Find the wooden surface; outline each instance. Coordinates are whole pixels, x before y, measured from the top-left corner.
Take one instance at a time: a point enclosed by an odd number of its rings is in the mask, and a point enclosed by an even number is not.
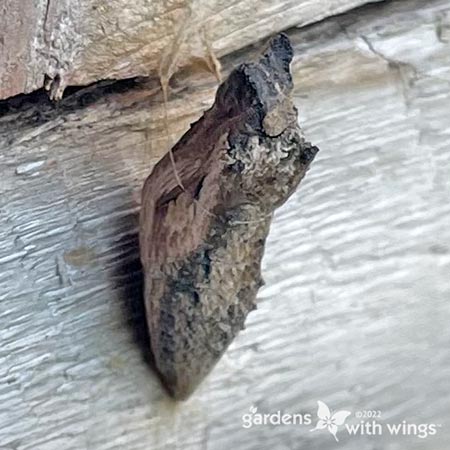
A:
[[[192,64],[204,68],[212,64],[212,55],[222,56],[291,26],[305,25],[369,2],[369,0],[241,0],[230,2],[226,0],[132,0],[35,0],[0,0],[0,99],[41,88],[46,82],[54,97],[60,97],[67,85],[85,85],[101,79],[121,79],[142,75],[155,74],[159,71],[168,76],[181,65]]]
[[[404,0],[371,6],[289,34],[297,51],[294,66],[297,103],[306,137],[322,148],[300,191],[276,214],[262,266],[266,285],[260,293],[258,310],[249,315],[247,326],[191,400],[177,405],[170,400],[146,361],[137,243],[137,212],[142,180],[168,147],[157,79],[140,88],[124,83],[80,91],[56,106],[45,104],[45,94],[16,99],[0,119],[0,437],[1,450],[103,449],[322,449],[447,450],[450,437],[449,271],[450,267],[450,152],[450,4],[444,0]],[[318,399],[337,410],[380,409],[383,421],[441,424],[436,435],[423,439],[412,436],[351,437],[339,432],[339,445],[327,431],[309,432],[309,426],[242,426],[242,416],[254,405],[261,412],[315,413]],[[210,103],[216,86],[213,75],[190,77],[180,74],[174,81],[168,110],[172,143]],[[227,68],[246,56],[241,53],[223,59]]]

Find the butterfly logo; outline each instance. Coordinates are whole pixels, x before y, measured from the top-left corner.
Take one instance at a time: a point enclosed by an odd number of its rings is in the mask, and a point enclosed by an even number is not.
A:
[[[332,434],[337,442],[339,441],[336,435],[339,426],[343,425],[347,417],[352,413],[349,411],[343,410],[332,413],[327,405],[323,401],[318,401],[318,410],[317,412],[318,420],[315,427],[309,431],[312,431],[326,429]]]

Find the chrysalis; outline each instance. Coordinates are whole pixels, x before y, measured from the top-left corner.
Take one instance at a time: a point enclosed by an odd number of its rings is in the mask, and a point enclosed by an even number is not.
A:
[[[190,129],[173,148],[154,168],[144,185],[140,223],[140,248],[145,277],[145,302],[152,349],[157,367],[164,382],[174,397],[182,399],[187,397],[212,368],[244,325],[247,314],[256,307],[256,295],[262,283],[260,268],[266,239],[274,210],[286,201],[304,176],[318,149],[306,141],[297,123],[297,112],[291,100],[292,82],[290,68],[293,52],[287,36],[281,34],[271,40],[257,61],[243,64],[233,70],[226,81],[219,87],[214,104]]]

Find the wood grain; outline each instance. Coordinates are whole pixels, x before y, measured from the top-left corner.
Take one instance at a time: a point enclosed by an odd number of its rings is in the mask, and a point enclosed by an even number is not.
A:
[[[155,75],[159,72],[168,77],[180,67],[190,65],[198,70],[213,70],[214,56],[221,57],[294,25],[302,26],[367,3],[368,0],[322,0],[313,2],[306,0],[242,0],[230,2],[226,0],[150,0],[108,0],[42,0],[30,1],[2,0],[0,19],[0,99],[35,90],[47,85],[52,97],[59,98],[67,85],[86,85],[102,79],[121,79],[139,76]]]
[[[194,395],[180,406],[171,401],[141,353],[147,346],[138,259],[138,216],[142,184],[153,166],[213,102],[217,83],[212,75],[179,75],[173,80],[169,103],[170,143],[166,136],[162,98],[156,80],[144,86],[125,82],[81,90],[54,106],[40,93],[0,105],[0,447],[10,450],[107,450],[205,449],[238,448],[244,450],[283,448],[370,450],[374,449],[447,450],[450,438],[449,393],[450,245],[449,169],[450,13],[447,0],[403,0],[374,5],[288,34],[294,47],[294,99],[305,134],[321,149],[299,191],[276,214],[268,238],[262,271],[266,283],[258,298],[258,310],[249,315],[247,325]],[[441,423],[436,436],[346,436],[339,431],[339,445],[328,432],[312,432],[301,426],[256,426],[244,430],[241,416],[254,404],[259,412],[316,413],[318,399],[336,410],[381,409],[383,422]],[[223,58],[224,73],[251,57],[252,49]]]

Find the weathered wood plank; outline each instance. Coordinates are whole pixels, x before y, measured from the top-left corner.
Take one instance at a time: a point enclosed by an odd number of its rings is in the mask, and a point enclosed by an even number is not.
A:
[[[212,77],[180,75],[174,80],[168,111],[172,143],[167,143],[162,102],[157,80],[140,89],[122,85],[80,91],[56,106],[42,103],[27,107],[19,97],[0,121],[0,447],[19,450],[96,449],[237,448],[241,449],[280,448],[336,449],[332,435],[300,426],[242,426],[242,416],[254,404],[260,412],[315,413],[318,399],[335,409],[380,409],[385,422],[441,423],[436,435],[421,439],[411,436],[349,437],[339,431],[340,444],[348,450],[369,450],[374,447],[445,450],[450,439],[449,393],[450,359],[448,343],[450,243],[449,171],[450,7],[446,0],[402,0],[326,21],[304,30],[293,30],[289,35],[295,46],[296,102],[305,134],[322,149],[300,192],[275,217],[263,263],[264,289],[246,327],[193,398],[180,406],[171,402],[143,358],[138,342],[147,344],[138,327],[143,319],[139,301],[141,287],[137,266],[137,216],[142,183],[151,167],[211,102],[217,84]],[[240,59],[232,55],[223,61],[225,69]]]
[[[46,75],[54,97],[60,96],[66,86],[88,84],[101,79],[119,79],[158,73],[158,69],[171,72],[179,66],[203,60],[209,62],[212,51],[219,57],[293,25],[305,25],[348,10],[365,3],[370,0],[322,0],[318,1],[296,0],[240,0],[231,3],[227,0],[175,0],[168,2],[164,0],[142,0],[130,2],[126,0],[101,1],[97,0],[43,0],[19,2],[15,0],[2,0],[0,19],[0,99],[42,88]]]

